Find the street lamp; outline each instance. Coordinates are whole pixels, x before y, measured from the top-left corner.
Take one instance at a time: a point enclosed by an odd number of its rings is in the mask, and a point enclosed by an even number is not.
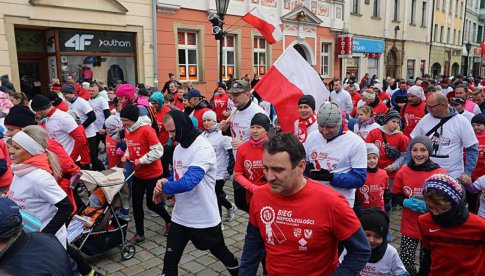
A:
[[[212,13],[208,16],[208,20],[212,23],[212,33],[217,41],[218,39],[220,43],[219,54],[220,67],[219,74],[219,82],[222,82],[223,74],[223,45],[224,41],[225,33],[223,29],[224,21],[224,17],[227,11],[229,4],[230,0],[215,0],[216,4],[216,14]]]
[[[465,45],[466,50],[467,52],[467,56],[465,64],[465,77],[469,76],[468,75],[469,63],[469,57],[472,45],[470,42],[467,42]]]

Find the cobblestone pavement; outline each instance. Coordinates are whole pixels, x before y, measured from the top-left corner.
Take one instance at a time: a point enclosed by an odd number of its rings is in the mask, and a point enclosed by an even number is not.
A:
[[[151,217],[145,205],[145,233],[146,241],[136,246],[136,254],[131,260],[123,261],[121,257],[120,248],[115,248],[100,257],[91,258],[87,260],[98,270],[106,275],[160,275],[162,270],[163,258],[165,250],[166,239],[163,235],[163,231],[164,221],[159,217]],[[197,249],[189,242],[179,265],[179,275],[229,275],[221,262],[211,255],[209,251],[201,251]],[[235,254],[239,260],[241,257],[248,217],[244,211],[237,210],[235,219],[230,222],[224,222],[224,235],[226,244],[231,252]],[[399,250],[400,235],[399,230],[401,214],[400,210],[392,211],[391,218],[391,225],[392,245]],[[232,201],[232,182],[227,181],[225,186],[225,190],[228,195],[229,200]],[[132,218],[129,227],[129,232],[128,237],[132,236],[134,232],[134,222]],[[225,210],[223,207],[223,217],[225,217]]]

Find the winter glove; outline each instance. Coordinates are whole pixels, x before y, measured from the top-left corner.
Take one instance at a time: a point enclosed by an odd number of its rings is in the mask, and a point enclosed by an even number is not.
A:
[[[424,200],[417,199],[416,197],[413,197],[409,199],[405,199],[403,202],[403,206],[413,211],[414,212],[421,213],[425,213],[427,209],[426,204],[424,201]]]
[[[124,152],[121,148],[117,148],[116,150],[116,154],[119,156],[124,156],[125,154],[125,150]]]
[[[140,159],[135,159],[134,164],[136,166],[140,166],[141,164],[141,163]]]
[[[321,181],[332,181],[333,179],[333,174],[329,172],[330,171],[323,169],[319,169],[321,170],[311,170],[308,175],[310,179]]]

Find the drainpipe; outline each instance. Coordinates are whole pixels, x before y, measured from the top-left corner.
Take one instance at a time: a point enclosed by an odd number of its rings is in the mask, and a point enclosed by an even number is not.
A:
[[[434,35],[434,13],[435,9],[436,1],[432,1],[433,3],[431,13],[431,24],[430,29],[431,27],[430,36],[429,54],[428,57],[428,72],[431,78],[433,78],[431,70],[432,65],[431,62],[431,56],[433,43]]]
[[[159,91],[158,82],[158,61],[157,56],[158,52],[157,41],[158,43],[157,36],[157,1],[159,0],[153,0],[152,9],[152,14],[153,22],[152,28],[153,36],[153,57],[154,71],[153,75],[154,81],[153,86],[155,87],[155,91]]]

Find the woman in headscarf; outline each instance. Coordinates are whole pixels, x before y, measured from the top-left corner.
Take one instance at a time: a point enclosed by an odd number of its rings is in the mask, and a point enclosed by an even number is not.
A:
[[[18,132],[12,137],[13,151],[13,162],[12,169],[14,176],[8,197],[17,203],[22,210],[38,219],[41,225],[40,229],[42,232],[49,233],[56,235],[60,242],[66,247],[67,233],[65,224],[73,210],[73,207],[66,194],[57,183],[56,179],[60,178],[62,173],[57,159],[55,155],[47,149],[47,135],[44,129],[38,126],[29,126]]]
[[[417,226],[418,217],[426,211],[425,203],[421,193],[424,181],[430,176],[437,173],[446,173],[446,171],[430,159],[430,154],[432,151],[432,141],[427,136],[417,136],[410,141],[411,160],[398,171],[395,177],[391,192],[393,196],[393,205],[399,204],[404,206],[403,208],[400,232],[402,233],[401,242],[401,250],[400,257],[410,275],[417,275],[415,263],[415,256],[420,238],[419,230]],[[420,248],[420,255],[422,256],[423,252]]]

